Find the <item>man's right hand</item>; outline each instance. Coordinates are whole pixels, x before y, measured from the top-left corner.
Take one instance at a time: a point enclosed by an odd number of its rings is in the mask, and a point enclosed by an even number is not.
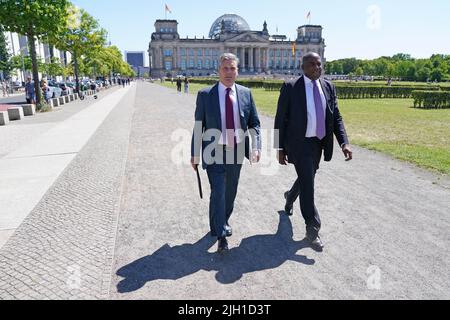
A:
[[[286,152],[285,154],[284,150],[280,150],[278,151],[278,155],[277,157],[280,165],[287,165],[288,160],[287,157]]]
[[[191,165],[194,170],[194,171],[198,171],[199,162],[199,158],[195,157],[191,157]]]

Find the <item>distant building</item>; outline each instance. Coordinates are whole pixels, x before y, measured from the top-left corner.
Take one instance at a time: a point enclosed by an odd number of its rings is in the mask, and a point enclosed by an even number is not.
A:
[[[135,67],[144,67],[144,51],[126,51],[125,53],[126,61],[130,66]]]
[[[36,40],[36,51],[37,59],[41,61],[46,63],[50,63],[53,58],[57,58],[60,63],[65,66],[71,63],[71,54],[65,51],[61,51],[57,49],[53,46],[48,45],[40,40]],[[26,36],[20,35],[16,33],[10,32],[5,32],[7,43],[8,50],[11,56],[16,56],[20,55],[25,56],[29,56],[28,41]],[[25,82],[28,76],[32,76],[31,71],[26,71],[22,69],[14,71],[11,75],[12,81]],[[64,80],[62,76],[55,77],[58,82]],[[39,72],[39,77],[41,78],[46,76]]]
[[[248,74],[265,73],[286,73],[299,74],[302,57],[309,52],[317,52],[324,61],[325,42],[322,36],[322,27],[318,25],[304,25],[297,28],[297,39],[291,41],[284,35],[270,35],[265,21],[262,31],[251,31],[247,22],[240,16],[233,14],[226,14],[216,19],[209,32],[209,38],[192,38],[180,39],[177,20],[155,20],[155,31],[151,36],[149,47],[150,68],[152,77],[172,76],[180,74],[191,76],[205,76],[217,71],[219,56],[226,51],[236,54],[240,60],[240,73]]]
[[[125,53],[125,57],[126,61],[133,69],[138,77],[143,77],[145,73],[149,73],[149,68],[144,66],[144,51],[126,51]]]

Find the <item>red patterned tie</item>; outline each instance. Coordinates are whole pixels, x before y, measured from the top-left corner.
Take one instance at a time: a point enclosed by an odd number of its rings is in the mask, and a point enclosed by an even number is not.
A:
[[[231,88],[227,88],[226,91],[226,114],[227,144],[229,147],[233,147],[236,145],[235,128],[234,118],[233,103],[230,96]]]

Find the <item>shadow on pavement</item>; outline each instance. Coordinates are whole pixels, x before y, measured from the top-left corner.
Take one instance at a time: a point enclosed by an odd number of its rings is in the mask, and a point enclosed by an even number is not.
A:
[[[177,280],[202,270],[209,271],[216,271],[216,280],[223,284],[230,284],[236,282],[246,273],[276,268],[290,260],[312,266],[316,261],[305,256],[296,254],[298,250],[308,247],[306,240],[294,241],[291,221],[284,213],[284,211],[279,211],[280,217],[277,234],[258,235],[243,239],[239,247],[232,248],[224,254],[208,253],[209,249],[216,244],[216,239],[211,237],[207,234],[194,244],[188,244],[172,247],[166,244],[151,255],[147,256],[119,269],[117,275],[125,278],[118,283],[117,288],[119,293],[133,292],[141,288],[148,282],[161,279]]]

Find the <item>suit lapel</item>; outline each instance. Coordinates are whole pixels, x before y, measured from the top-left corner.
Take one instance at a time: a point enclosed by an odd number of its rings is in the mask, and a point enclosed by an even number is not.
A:
[[[325,96],[326,104],[327,108],[326,108],[330,113],[331,111],[331,106],[329,105],[330,93],[326,84],[323,79],[321,79],[319,80],[322,88],[322,90]]]
[[[244,131],[246,127],[245,124],[245,117],[243,109],[245,106],[243,98],[244,94],[239,85],[236,84],[236,91],[238,106],[240,117],[241,127]]]
[[[210,92],[210,101],[211,109],[212,107],[214,113],[214,117],[217,123],[217,128],[219,128],[222,132],[222,124],[220,108],[219,91],[219,87],[218,83],[214,86],[213,86]]]
[[[294,92],[298,94],[298,97],[300,106],[302,113],[306,118],[307,114],[307,101],[306,94],[305,81],[303,76],[296,82]]]

